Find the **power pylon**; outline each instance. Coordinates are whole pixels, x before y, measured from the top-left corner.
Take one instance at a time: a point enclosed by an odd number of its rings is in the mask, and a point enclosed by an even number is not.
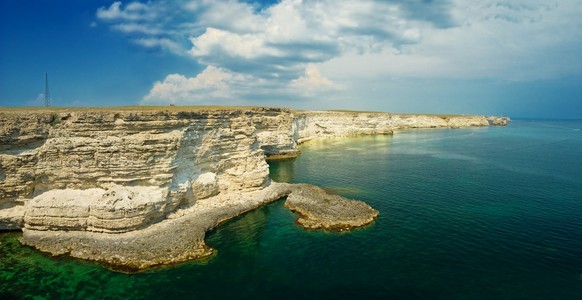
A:
[[[49,107],[50,105],[50,97],[48,81],[48,72],[45,72],[45,93],[44,95],[45,107]]]

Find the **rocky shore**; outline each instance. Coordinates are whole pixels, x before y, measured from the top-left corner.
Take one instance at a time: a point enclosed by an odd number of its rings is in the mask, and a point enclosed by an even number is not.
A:
[[[290,190],[287,184],[273,183],[264,189],[252,192],[233,193],[211,197],[197,203],[190,207],[177,210],[162,221],[151,225],[143,229],[114,234],[108,234],[86,231],[50,231],[23,229],[22,243],[54,255],[61,255],[66,254],[74,257],[102,262],[108,265],[115,270],[133,272],[153,266],[179,263],[187,260],[201,258],[211,255],[213,250],[205,244],[204,239],[206,232],[214,228],[223,222],[265,204],[289,195]]]
[[[316,186],[303,184],[298,184],[293,186],[293,192],[290,193],[285,203],[286,207],[300,215],[296,222],[307,229],[319,229],[343,231],[358,227],[364,226],[369,224],[378,216],[379,212],[367,204],[361,201],[347,199],[338,195],[332,194],[325,190]]]
[[[509,117],[499,116],[491,116],[487,117],[487,121],[488,121],[490,125],[497,126],[506,126],[511,119]]]
[[[135,270],[162,264],[169,264],[206,256],[213,252],[204,243],[205,233],[222,222],[269,202],[289,195],[287,206],[301,215],[297,222],[307,228],[335,229],[339,230],[366,225],[379,213],[361,201],[351,201],[309,185],[292,185],[272,182],[269,178],[267,160],[293,157],[299,154],[297,144],[316,138],[379,134],[391,134],[401,129],[503,125],[506,121],[477,116],[406,115],[366,112],[324,111],[295,111],[283,108],[241,107],[118,107],[104,108],[0,109],[0,230],[23,230],[22,243],[55,255],[68,254],[75,257],[99,261],[117,268]]]
[[[298,223],[309,229],[344,230],[367,225],[376,218],[378,212],[362,201],[349,200],[337,195],[331,195],[321,188],[307,184],[290,184],[273,182],[267,187],[258,191],[215,196],[198,202],[190,207],[178,210],[164,220],[140,230],[134,230],[116,234],[106,234],[88,231],[61,231],[37,230],[23,229],[22,243],[53,255],[70,255],[74,257],[102,262],[117,271],[134,272],[153,266],[177,263],[192,259],[202,258],[212,254],[213,250],[204,243],[205,233],[213,229],[221,223],[263,205],[287,196],[286,207],[301,214]]]

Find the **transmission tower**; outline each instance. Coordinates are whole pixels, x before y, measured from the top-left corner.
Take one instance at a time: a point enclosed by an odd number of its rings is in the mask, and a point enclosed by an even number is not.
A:
[[[45,72],[45,93],[44,95],[45,107],[49,107],[50,105],[50,97],[48,81],[48,72]]]

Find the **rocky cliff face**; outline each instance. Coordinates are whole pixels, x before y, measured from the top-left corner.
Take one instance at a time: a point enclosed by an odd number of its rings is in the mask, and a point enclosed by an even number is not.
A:
[[[445,127],[454,128],[481,126],[488,126],[489,124],[486,118],[479,116],[450,116],[428,115],[408,115],[371,112],[318,111],[305,111],[303,112],[297,112],[294,120],[296,129],[296,139],[298,143],[304,142],[314,138],[382,134],[391,134],[397,130],[413,128],[441,128]]]
[[[197,200],[231,190],[254,190],[268,185],[268,167],[258,140],[255,119],[260,119],[263,128],[273,113],[280,114],[283,110],[250,109],[225,111],[135,112],[96,111],[21,113],[3,113],[0,135],[3,147],[0,157],[2,176],[0,183],[0,203],[5,209],[24,203],[26,207],[25,227],[38,230],[81,230],[111,232],[123,232],[143,227],[161,220],[168,213],[181,206],[193,204]],[[278,141],[265,139],[265,144]]]
[[[179,108],[66,109],[21,111],[15,110],[0,111],[0,230],[24,229],[22,242],[55,254],[69,253],[78,257],[105,261],[109,263],[141,267],[159,263],[174,262],[207,254],[203,241],[204,232],[220,222],[267,202],[289,194],[289,188],[270,183],[265,158],[297,156],[297,144],[315,138],[370,134],[392,134],[395,130],[414,128],[488,126],[488,120],[479,116],[451,116],[397,115],[382,113],[307,111],[297,112],[281,108]],[[182,242],[171,242],[158,236],[163,230],[181,228],[184,222],[197,224],[193,234]],[[139,247],[122,246],[137,241],[157,249],[157,259],[141,257]]]

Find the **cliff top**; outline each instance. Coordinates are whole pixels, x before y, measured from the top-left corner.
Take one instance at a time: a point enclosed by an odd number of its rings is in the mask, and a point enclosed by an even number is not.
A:
[[[270,110],[291,111],[303,113],[304,112],[353,113],[380,114],[384,114],[404,116],[416,116],[420,115],[429,116],[435,116],[443,118],[466,116],[464,117],[473,117],[477,115],[451,114],[437,114],[415,113],[392,113],[377,111],[340,110],[306,110],[292,109],[280,107],[242,106],[118,106],[96,107],[4,107],[0,106],[0,113],[36,113],[59,112],[158,112],[180,112],[213,111],[237,111],[260,110]]]
[[[122,111],[133,112],[148,111],[146,112],[165,111],[177,112],[190,111],[229,111],[248,110],[267,109],[284,110],[287,108],[273,107],[243,106],[108,106],[106,107],[0,107],[0,112],[77,112],[118,112]]]

